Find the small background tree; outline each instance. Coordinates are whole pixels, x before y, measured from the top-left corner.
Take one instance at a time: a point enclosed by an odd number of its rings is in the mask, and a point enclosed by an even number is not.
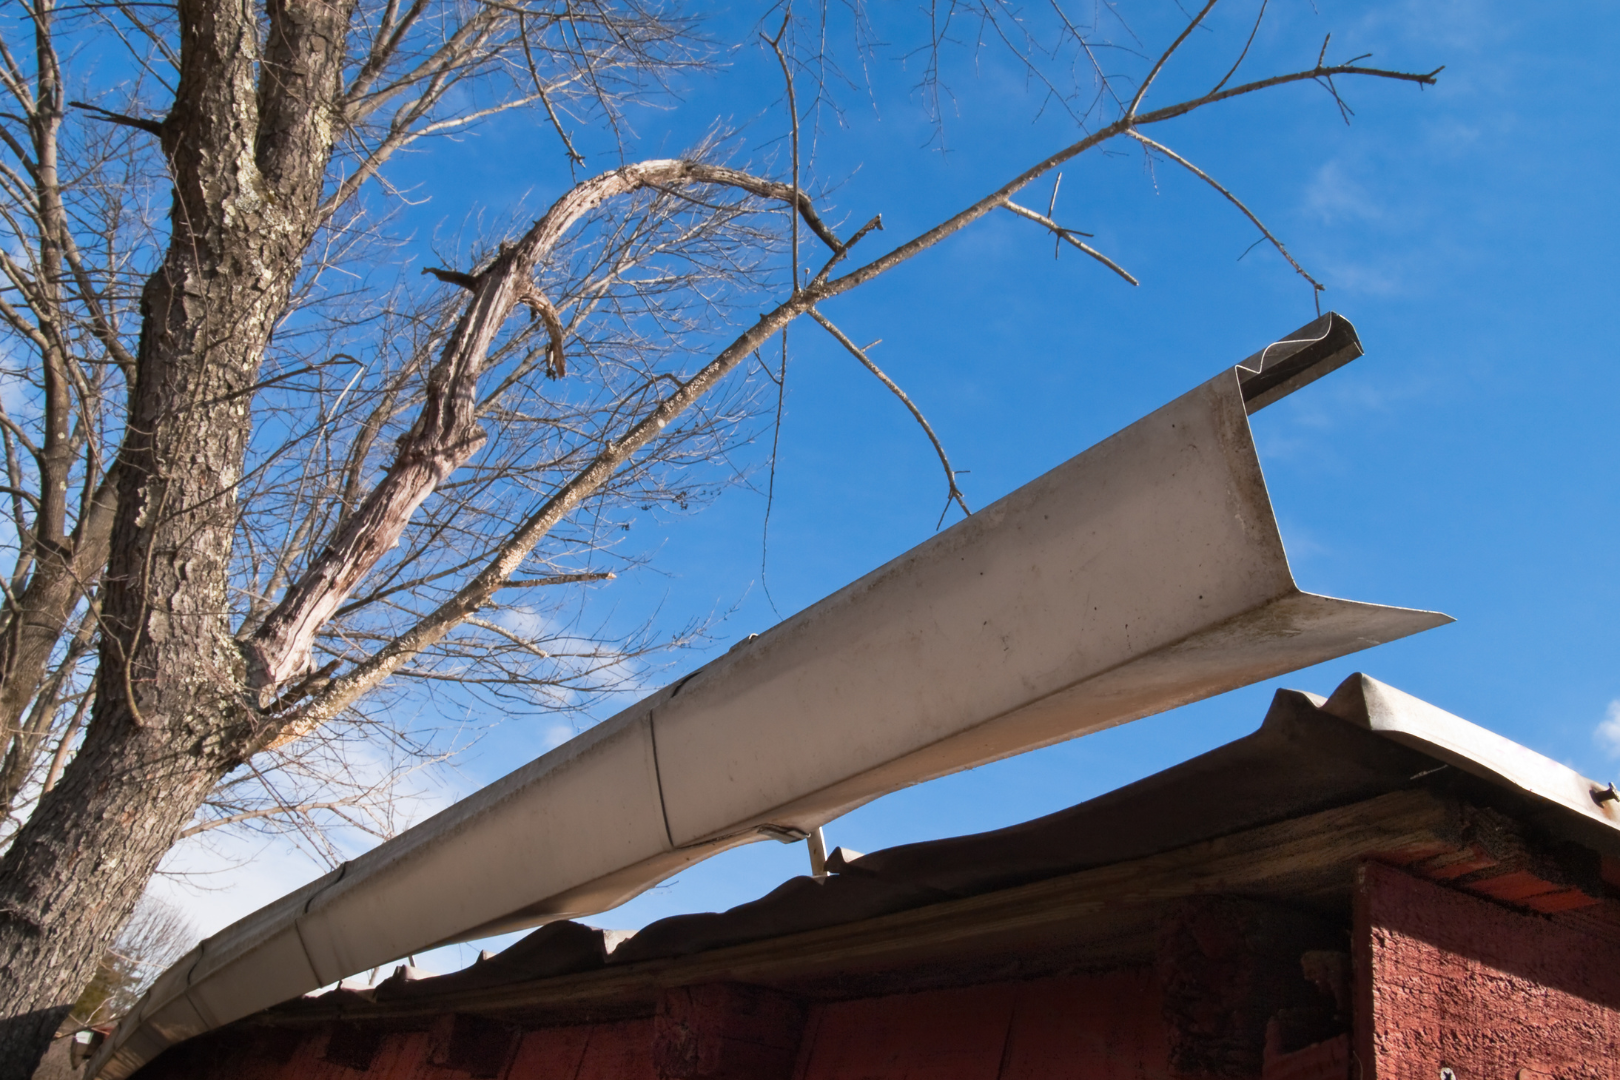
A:
[[[67,1023],[75,1029],[109,1024],[127,1015],[160,974],[194,947],[199,936],[183,912],[172,903],[156,896],[146,894],[138,903],[113,944],[98,961],[95,974],[73,1007]]]

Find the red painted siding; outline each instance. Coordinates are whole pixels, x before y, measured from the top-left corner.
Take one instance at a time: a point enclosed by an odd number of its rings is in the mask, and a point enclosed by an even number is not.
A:
[[[1620,1074],[1620,947],[1538,915],[1522,914],[1377,864],[1364,865],[1356,894],[1357,982],[1357,1046],[1362,1062],[1371,1064],[1366,1080],[1438,1080],[1442,1067],[1451,1069],[1458,1080],[1611,1080]]]
[[[509,1080],[550,1080],[555,1077],[570,1080],[577,1075],[593,1030],[590,1026],[566,1027],[538,1029],[525,1033],[509,1074]]]
[[[1087,978],[1061,978],[841,1002],[812,1009],[796,1080],[1059,1080],[1082,1076],[1090,1080],[1157,1080],[1170,1077],[1158,990],[1151,970],[1135,970]]]
[[[428,1073],[431,1068],[426,1064],[430,1047],[429,1035],[425,1032],[393,1033],[385,1037],[369,1070],[363,1073],[338,1066],[330,1066],[333,1080],[357,1080],[362,1076],[369,1080],[414,1080]]]
[[[1013,1018],[1006,1067],[998,1080],[1070,1080],[1079,1076],[1091,1080],[1159,1080],[1170,1077],[1167,1034],[1163,1023],[1159,987],[1150,969],[1140,969],[1081,979],[1052,979],[1022,985]]]
[[[505,1080],[656,1080],[652,1059],[652,1019],[647,1018],[613,1023],[533,1030],[526,1033]]]

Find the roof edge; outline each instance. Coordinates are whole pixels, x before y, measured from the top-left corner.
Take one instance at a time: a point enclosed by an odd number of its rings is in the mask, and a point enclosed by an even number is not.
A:
[[[1615,799],[1611,785],[1600,784],[1550,758],[1358,671],[1342,682],[1321,708],[1338,718],[1418,750],[1481,779],[1512,789],[1606,827],[1620,843],[1620,800]]]

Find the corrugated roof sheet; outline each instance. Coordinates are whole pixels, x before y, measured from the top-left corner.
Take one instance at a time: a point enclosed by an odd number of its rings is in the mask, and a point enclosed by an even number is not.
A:
[[[377,1003],[439,1000],[465,991],[689,955],[862,920],[1119,863],[1394,792],[1421,789],[1459,796],[1476,805],[1495,805],[1554,839],[1574,840],[1601,853],[1620,857],[1620,834],[1612,803],[1598,803],[1590,794],[1604,788],[1556,762],[1359,674],[1347,679],[1331,700],[1297,691],[1279,691],[1258,731],[1179,765],[1054,814],[993,831],[890,848],[852,859],[835,853],[830,877],[794,877],[765,896],[723,912],[678,915],[655,922],[621,942],[610,932],[567,921],[546,925],[502,952],[455,974],[417,980],[392,979],[362,994]],[[1527,789],[1513,777],[1534,776],[1541,786]]]

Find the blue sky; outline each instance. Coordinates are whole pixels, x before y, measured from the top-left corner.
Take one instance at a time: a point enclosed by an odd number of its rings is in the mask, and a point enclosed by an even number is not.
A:
[[[1620,375],[1607,323],[1616,281],[1619,8],[1593,3],[1285,1],[1272,4],[1244,73],[1307,66],[1329,30],[1332,56],[1374,52],[1373,63],[1425,70],[1447,65],[1438,86],[1345,84],[1355,116],[1348,127],[1320,88],[1295,86],[1175,121],[1155,134],[1236,191],[1329,287],[1322,301],[1357,324],[1367,356],[1255,417],[1256,437],[1296,576],[1306,590],[1448,612],[1456,624],[1115,730],[893,794],[828,825],[829,842],[862,850],[1005,825],[1070,805],[1252,731],[1277,685],[1325,692],[1360,669],[1605,781],[1620,775],[1620,738],[1604,741],[1598,727],[1620,708],[1617,451]],[[1267,249],[1240,215],[1193,177],[1128,153],[1082,159],[1065,168],[1057,215],[1142,279],[1135,289],[1073,252],[1054,262],[1050,237],[1009,215],[986,221],[826,311],[858,340],[884,339],[874,356],[924,409],[952,455],[971,505],[980,508],[1313,317],[1310,289]],[[671,620],[731,609],[718,649],[804,607],[932,535],[944,498],[937,459],[902,407],[812,324],[794,326],[767,567],[771,602],[759,584],[763,494],[738,488],[698,515],[636,522],[632,543],[657,554],[655,572],[628,574],[594,600],[630,617],[657,610]],[[898,242],[1072,139],[1073,124],[1047,110],[1005,58],[989,50],[953,75],[943,154],[910,87],[917,74],[888,59],[869,65],[874,101],[847,92],[843,124],[829,122],[816,141],[815,174],[837,182],[837,217],[885,216],[884,242]],[[425,260],[433,225],[556,195],[568,181],[554,142],[528,119],[487,128],[449,152],[414,158],[408,176],[432,201],[415,211]],[[635,117],[644,155],[676,153],[715,118],[746,126],[754,147],[776,133],[774,60],[750,47],[717,76],[684,87],[680,108]],[[803,847],[763,843],[726,854],[594,922],[631,927],[677,911],[714,909],[750,899],[806,866]],[[1155,92],[1161,102],[1217,79],[1241,44],[1255,5],[1234,3]],[[463,763],[462,786],[485,782],[543,751],[554,737],[540,726],[515,723],[497,730]],[[1171,2],[1124,5],[1149,45],[1162,40],[1180,14]],[[262,876],[209,911],[267,903]],[[749,447],[758,467],[769,440]]]

